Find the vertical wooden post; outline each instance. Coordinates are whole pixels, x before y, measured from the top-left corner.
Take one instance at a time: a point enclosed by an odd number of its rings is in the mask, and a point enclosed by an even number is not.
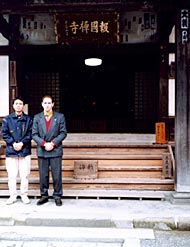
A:
[[[20,19],[19,15],[10,15],[9,17],[10,33],[9,37],[10,53],[10,61],[9,65],[10,69],[9,78],[9,112],[11,112],[13,111],[12,104],[13,100],[17,95],[18,97],[18,92],[17,73],[16,69],[17,63],[17,49],[19,41],[19,27]]]
[[[9,110],[11,112],[13,111],[12,106],[13,99],[17,96],[17,86],[16,71],[16,61],[10,61],[10,66],[9,70],[10,68],[9,84],[9,100],[10,104],[8,105],[10,105]]]
[[[182,8],[178,9],[177,18],[177,24],[176,28],[177,34],[177,46],[176,69],[177,74],[176,87],[176,107],[175,130],[175,147],[176,169],[176,175],[175,188],[176,192],[190,192],[190,66],[190,31],[190,25],[189,21],[190,15],[190,9]]]

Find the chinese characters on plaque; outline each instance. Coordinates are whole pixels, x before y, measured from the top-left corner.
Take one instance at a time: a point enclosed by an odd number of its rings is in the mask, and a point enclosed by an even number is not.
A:
[[[70,14],[72,15],[60,14],[56,15],[56,19],[57,35],[58,43],[68,44],[77,43],[89,43],[93,42],[102,44],[113,44],[118,42],[118,13],[98,13],[96,14]]]
[[[98,161],[96,160],[77,160],[75,161],[74,162],[74,173],[73,177],[76,179],[94,179],[98,177]]]
[[[162,144],[166,143],[166,138],[165,127],[165,123],[163,122],[159,122],[155,124],[156,141],[157,144]]]
[[[188,42],[188,36],[189,20],[189,11],[186,9],[182,9],[181,12],[181,30],[182,40],[182,44],[184,44]]]

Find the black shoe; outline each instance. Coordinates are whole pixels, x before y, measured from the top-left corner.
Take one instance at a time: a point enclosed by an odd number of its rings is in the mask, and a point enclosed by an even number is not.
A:
[[[62,202],[60,198],[56,198],[55,201],[56,206],[62,206]]]
[[[48,202],[48,198],[42,197],[38,200],[37,205],[42,205]]]

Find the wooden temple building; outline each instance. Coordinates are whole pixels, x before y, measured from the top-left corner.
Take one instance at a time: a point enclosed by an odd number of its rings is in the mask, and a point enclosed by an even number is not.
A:
[[[32,116],[41,110],[41,99],[44,94],[51,94],[55,100],[55,110],[64,113],[67,121],[68,137],[63,143],[64,154],[63,159],[63,180],[64,196],[109,197],[155,197],[164,198],[168,191],[173,202],[190,202],[190,18],[190,2],[186,0],[90,0],[1,0],[0,5],[0,124],[5,115],[9,114],[12,110],[12,101],[17,95],[21,95],[26,101],[26,112]],[[30,196],[39,196],[39,182],[37,160],[35,149],[35,143],[32,143],[32,164],[30,182]],[[0,170],[0,196],[8,196],[7,177],[4,152],[5,144],[1,137]],[[89,66],[84,62],[90,58],[97,58],[101,60],[100,66]]]

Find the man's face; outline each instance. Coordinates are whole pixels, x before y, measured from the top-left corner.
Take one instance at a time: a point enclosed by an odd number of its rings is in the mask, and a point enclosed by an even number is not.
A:
[[[42,102],[42,106],[45,112],[46,111],[47,112],[52,111],[52,109],[54,105],[54,104],[51,99],[52,98],[44,98]]]
[[[23,101],[22,101],[18,99],[14,101],[13,108],[17,114],[21,114],[23,110],[24,106]]]

